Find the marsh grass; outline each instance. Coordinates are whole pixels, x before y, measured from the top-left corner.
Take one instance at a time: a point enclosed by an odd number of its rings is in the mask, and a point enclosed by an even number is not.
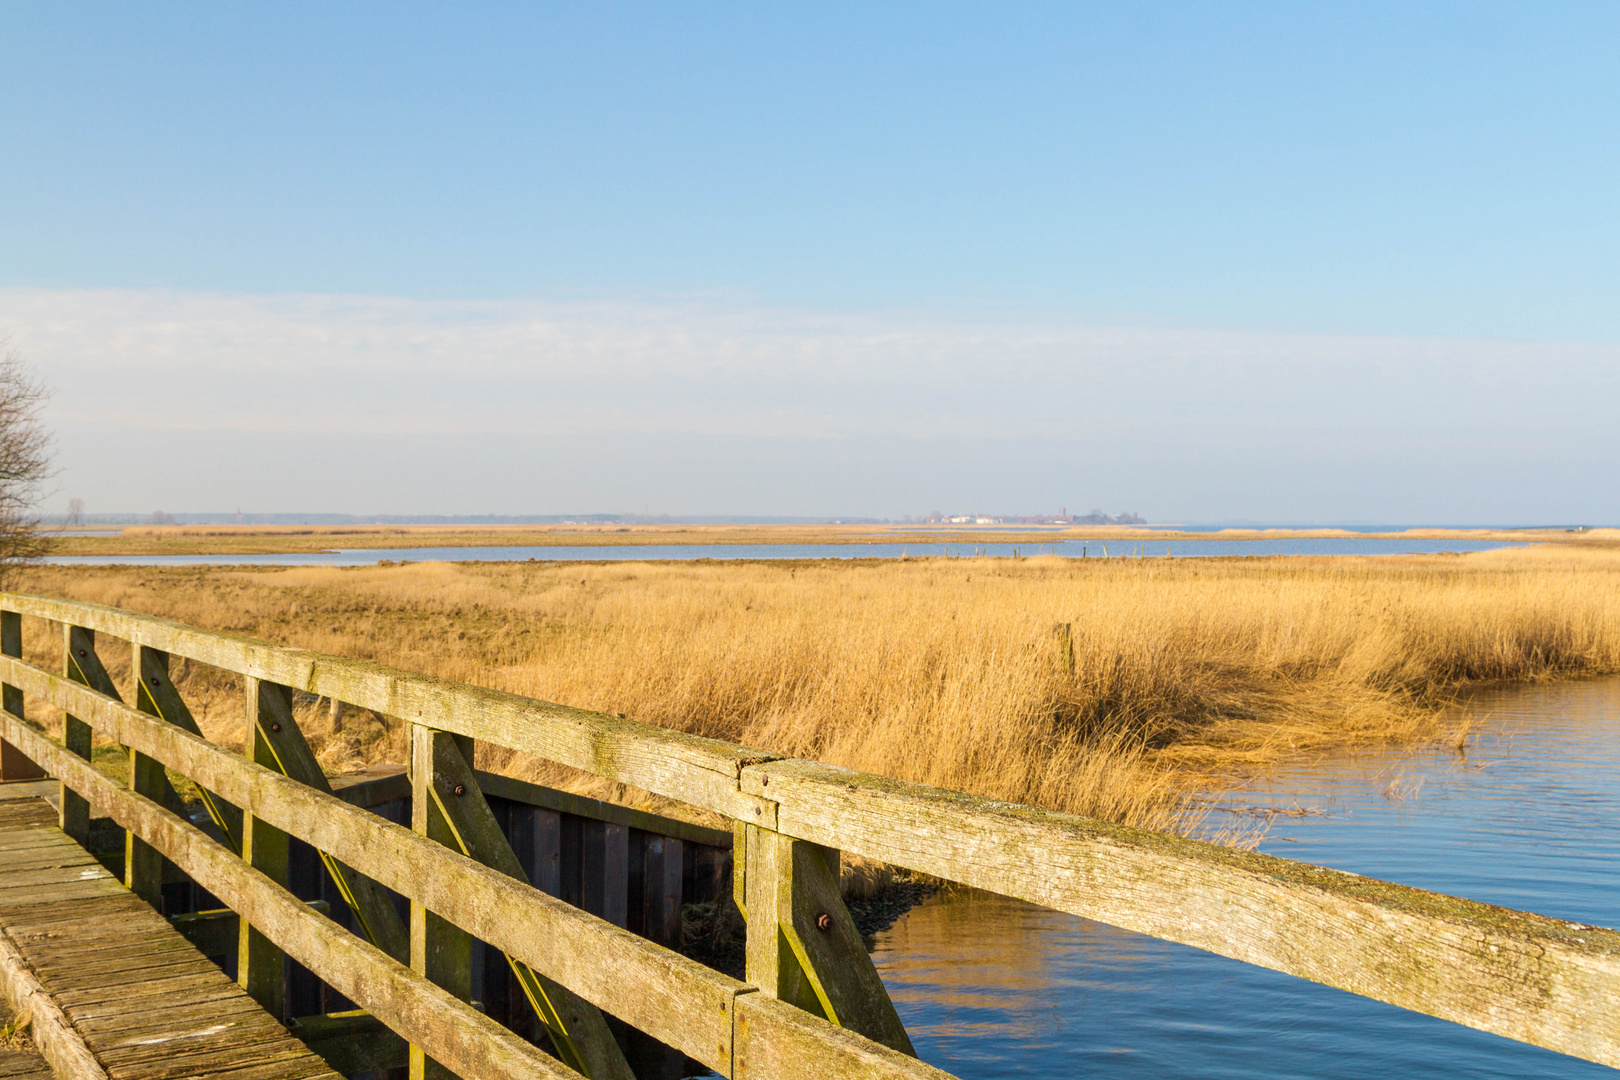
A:
[[[1146,560],[970,559],[798,563],[414,564],[357,568],[36,568],[22,586],[415,670],[885,775],[1163,830],[1211,832],[1184,795],[1304,749],[1457,736],[1441,706],[1470,683],[1572,677],[1620,670],[1620,550],[1559,546],[1444,556]],[[330,771],[404,757],[404,729],[395,721],[350,709],[332,732],[325,702],[300,701],[301,720]],[[240,746],[240,679],[184,664],[174,674],[212,739]],[[486,746],[480,765],[650,807],[661,801]],[[127,659],[106,655],[115,679],[127,679]],[[50,658],[52,644],[34,637],[29,652]]]

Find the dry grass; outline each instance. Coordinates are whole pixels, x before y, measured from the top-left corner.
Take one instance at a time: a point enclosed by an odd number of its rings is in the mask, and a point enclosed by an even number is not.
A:
[[[420,564],[350,569],[41,568],[30,571],[24,589],[105,603],[618,714],[718,738],[965,791],[1163,829],[1191,828],[1180,796],[1218,771],[1262,764],[1282,753],[1350,742],[1434,737],[1446,697],[1469,682],[1567,677],[1620,670],[1620,550],[1561,546],[1450,556],[1166,560],[946,559],[850,563]],[[404,757],[400,725],[351,711],[335,734],[314,701],[304,703],[311,737],[329,769]],[[229,679],[194,670],[181,679],[213,738],[240,742],[239,693]],[[556,770],[498,757],[480,762],[556,781]],[[31,637],[29,650],[43,657],[48,645]]]

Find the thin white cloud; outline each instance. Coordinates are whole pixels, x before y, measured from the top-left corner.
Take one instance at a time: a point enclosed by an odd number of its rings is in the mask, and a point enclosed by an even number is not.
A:
[[[1553,464],[1611,454],[1606,407],[1620,396],[1620,348],[1605,345],[1334,336],[1090,325],[1055,317],[967,317],[918,312],[852,314],[775,309],[704,298],[672,301],[428,301],[368,296],[249,296],[150,290],[0,290],[0,326],[59,391],[50,409],[77,481],[92,485],[93,454],[75,454],[65,445],[167,445],[178,436],[203,446],[212,432],[232,447],[250,435],[484,442],[491,456],[514,440],[634,440],[643,447],[801,443],[832,448],[841,460],[892,458],[906,443],[1019,446],[1016,457],[1118,458],[1123,444],[1160,463],[1160,475],[1137,467],[1132,482],[1180,498],[1176,475],[1204,474],[1224,460],[1253,473],[1255,456],[1324,455],[1345,469],[1393,454],[1433,455],[1466,470],[1468,460],[1521,451]],[[848,491],[858,503],[907,510],[906,489],[852,491],[848,466],[820,490],[809,466],[794,482],[818,509]],[[641,488],[626,482],[622,499],[605,489],[599,506],[624,502]],[[206,504],[204,484],[178,508]],[[728,480],[717,474],[714,497],[723,503]],[[595,482],[611,488],[615,474],[607,468]]]

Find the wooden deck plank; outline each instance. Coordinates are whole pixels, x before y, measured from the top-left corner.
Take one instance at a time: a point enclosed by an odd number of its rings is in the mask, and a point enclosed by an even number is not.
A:
[[[304,1044],[283,1034],[276,1036],[251,1036],[224,1043],[215,1040],[200,1050],[177,1052],[170,1046],[160,1045],[108,1051],[102,1057],[112,1080],[152,1080],[172,1076],[193,1076],[211,1069],[219,1069],[221,1061],[233,1060],[238,1056],[257,1062],[296,1060],[306,1053]]]
[[[43,886],[0,887],[0,906],[33,900],[38,903],[105,897],[123,888],[109,875],[103,878],[78,880]]]
[[[233,1030],[229,1033],[191,1044],[151,1043],[105,1048],[100,1055],[111,1076],[121,1071],[148,1073],[163,1070],[164,1065],[172,1063],[183,1075],[193,1075],[220,1067],[220,1060],[239,1056],[253,1060],[272,1060],[284,1050],[304,1049],[302,1043],[283,1032]]]
[[[0,1080],[56,1080],[54,1073],[39,1055],[24,1051],[0,1051]]]
[[[48,849],[35,849],[22,857],[0,860],[0,872],[7,874],[8,882],[12,873],[34,873],[46,870],[76,869],[101,865],[95,858],[82,850],[75,854]]]
[[[220,969],[209,961],[204,960],[198,963],[187,962],[167,964],[143,970],[139,969],[112,973],[100,978],[94,973],[85,974],[80,978],[61,979],[54,991],[55,998],[64,1003],[75,1000],[74,995],[97,992],[129,994],[132,986],[156,985],[178,979],[210,974]]]
[[[34,1048],[22,1049],[0,1050],[0,1080],[55,1080],[54,1074],[42,1056]],[[0,994],[0,1029],[6,1028],[14,1018],[14,1013],[4,994]]]
[[[190,944],[164,917],[128,890],[79,845],[55,827],[56,811],[38,797],[0,800],[0,931],[111,1080],[340,1080],[337,1074]],[[23,1060],[0,1054],[0,1080],[55,1080],[42,1059]]]

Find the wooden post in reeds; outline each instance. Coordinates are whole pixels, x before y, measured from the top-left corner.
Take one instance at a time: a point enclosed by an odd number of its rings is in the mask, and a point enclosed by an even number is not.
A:
[[[1055,624],[1054,629],[1058,644],[1060,670],[1064,675],[1073,676],[1076,670],[1076,665],[1072,627],[1072,623],[1067,622]]]
[[[0,782],[43,779],[46,775],[44,770],[10,743],[0,739]],[[0,613],[0,654],[21,658],[22,652],[21,613],[7,611]],[[20,688],[6,684],[0,693],[3,697],[0,706],[7,712],[21,719],[25,717],[23,695]]]

